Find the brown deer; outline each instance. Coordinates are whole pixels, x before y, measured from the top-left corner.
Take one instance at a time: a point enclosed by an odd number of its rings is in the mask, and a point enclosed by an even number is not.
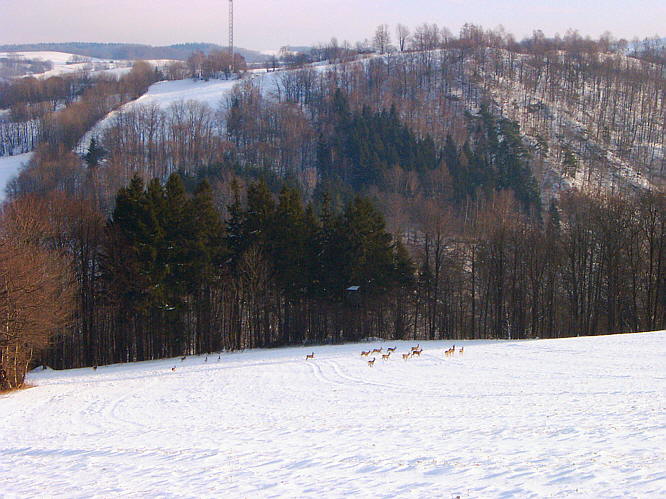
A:
[[[174,372],[176,371],[176,367],[175,366],[171,368],[171,371]]]
[[[389,360],[391,354],[390,350],[387,354],[383,354],[382,356],[382,360],[387,361],[385,360]]]
[[[377,348],[373,349],[371,353],[381,353],[383,349],[383,347],[381,348]]]
[[[398,347],[391,347],[386,350],[390,353],[391,353],[395,352],[397,348]]]
[[[370,351],[362,351],[361,354],[362,357],[367,357],[372,352]]]
[[[420,349],[420,344],[416,344],[418,345],[415,347],[411,347],[411,350],[412,352],[417,351]]]
[[[403,361],[404,360],[408,360],[412,354],[410,353],[404,353],[406,354],[402,354]]]
[[[464,352],[464,347],[461,347],[459,351],[459,355],[460,354],[462,355]]]
[[[420,350],[416,350],[412,351],[412,355],[415,356],[419,356],[420,358],[420,354],[421,354],[423,350],[422,349]]]
[[[375,362],[376,358],[374,358],[370,361],[368,361],[368,365],[369,367],[373,367]]]
[[[96,371],[98,367],[99,366],[95,365],[92,367],[94,371]]]
[[[306,355],[306,360],[313,359],[314,359],[315,356],[314,351],[313,353]]]

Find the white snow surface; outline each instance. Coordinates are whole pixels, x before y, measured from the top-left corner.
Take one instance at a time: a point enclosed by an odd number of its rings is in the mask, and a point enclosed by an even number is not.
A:
[[[254,351],[205,356],[65,371],[34,371],[28,381],[37,387],[0,397],[0,495],[67,497],[327,497],[486,498],[575,497],[666,497],[666,332],[536,341],[455,341],[465,352],[446,359],[442,352],[453,342],[422,342],[423,356],[405,361],[398,355],[414,343],[386,342]],[[388,362],[379,358],[371,369],[359,355],[362,349],[396,344],[398,351]],[[305,355],[315,351],[315,360],[305,361]]]
[[[50,51],[25,51],[21,52],[6,52],[0,53],[0,57],[19,56],[27,60],[35,60],[50,61],[53,65],[52,69],[42,73],[29,75],[40,78],[47,78],[55,76],[63,76],[84,71],[89,72],[94,76],[103,75],[120,77],[130,72],[135,61],[129,60],[116,60],[102,59],[77,55],[69,53]],[[161,68],[174,61],[171,60],[147,60],[148,64]],[[79,60],[82,62],[71,62],[74,60]]]
[[[24,154],[9,156],[4,156],[0,157],[0,203],[5,199],[5,189],[8,183],[32,157],[33,153],[26,153]]]
[[[148,105],[155,104],[164,109],[177,102],[195,101],[208,104],[214,109],[218,107],[223,98],[238,82],[238,80],[222,80],[212,79],[208,81],[189,79],[184,80],[168,81],[160,82],[153,84],[145,94],[134,101],[128,103],[128,107],[139,105]]]

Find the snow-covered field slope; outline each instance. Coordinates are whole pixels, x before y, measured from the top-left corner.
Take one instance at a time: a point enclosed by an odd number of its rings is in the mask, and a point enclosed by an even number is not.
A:
[[[69,53],[49,51],[26,51],[24,52],[0,52],[0,58],[18,56],[27,60],[33,60],[50,61],[53,66],[51,70],[42,73],[29,75],[34,77],[45,78],[56,76],[62,76],[83,71],[89,72],[95,75],[105,75],[119,77],[129,73],[134,61],[124,60],[111,60],[88,57],[76,55]],[[148,60],[147,62],[153,66],[161,68],[174,61],[171,60]]]
[[[28,163],[33,153],[26,153],[24,154],[0,157],[0,203],[5,199],[5,189],[7,184],[19,171],[21,167]]]
[[[577,497],[666,497],[666,332],[637,335],[521,342],[457,342],[466,352],[445,359],[442,352],[450,343],[422,343],[423,356],[403,362],[400,356],[411,344],[398,342],[396,355],[369,368],[359,351],[376,344],[297,348],[227,354],[187,358],[59,372],[39,371],[29,377],[35,388],[0,397],[0,495],[74,497],[348,497],[480,498]],[[307,362],[304,356],[314,350],[316,359]]]
[[[154,104],[164,109],[177,102],[193,100],[199,102],[208,104],[214,109],[218,107],[222,99],[238,82],[237,80],[212,80],[206,81],[187,79],[181,80],[159,82],[151,86],[146,94],[128,104],[128,107],[139,105],[150,105]]]
[[[213,110],[219,110],[232,89],[243,80],[226,80],[212,79],[208,81],[190,79],[158,82],[150,86],[147,92],[137,99],[126,104],[119,109],[110,113],[85,134],[79,144],[78,152],[86,151],[91,138],[102,134],[105,129],[113,123],[113,119],[121,112],[128,112],[140,106],[156,106],[163,110],[167,110],[172,105],[178,103],[184,103],[192,101],[207,105]],[[251,74],[248,78],[265,93],[274,92],[276,78],[283,73],[278,72],[272,73],[262,72]]]

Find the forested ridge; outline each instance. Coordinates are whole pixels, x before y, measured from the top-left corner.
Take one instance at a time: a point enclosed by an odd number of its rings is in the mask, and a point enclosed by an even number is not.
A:
[[[217,110],[194,101],[119,111],[89,142],[83,155],[73,153],[95,122],[160,79],[230,77],[223,55],[198,53],[165,74],[140,63],[122,80],[25,81],[4,86],[0,98],[12,112],[11,124],[35,122],[39,127],[25,147],[37,149],[32,161],[11,184],[0,222],[0,251],[32,251],[53,268],[46,291],[69,297],[70,313],[52,309],[53,327],[36,342],[24,341],[21,331],[30,329],[18,295],[8,287],[0,295],[0,309],[18,317],[0,337],[5,388],[20,364],[35,360],[59,368],[133,361],[196,353],[293,344],[351,341],[371,337],[422,339],[562,337],[660,329],[666,326],[666,200],[660,183],[663,176],[663,62],[658,54],[612,55],[611,39],[587,40],[573,34],[562,41],[536,36],[518,43],[509,36],[467,25],[457,38],[431,24],[413,31],[399,26],[394,49],[386,26],[376,31],[372,56],[363,55],[368,47],[331,44],[315,48],[308,57],[328,59],[327,69],[293,68],[308,61],[289,55],[269,92],[253,79],[241,80]],[[0,267],[0,282],[14,282],[16,267]],[[41,349],[54,331],[49,349]]]

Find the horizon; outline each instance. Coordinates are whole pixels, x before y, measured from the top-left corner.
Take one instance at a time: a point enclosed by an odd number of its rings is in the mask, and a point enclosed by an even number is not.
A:
[[[480,25],[487,29],[501,26],[519,40],[530,36],[533,31],[540,30],[547,36],[563,35],[569,30],[577,31],[584,37],[599,38],[605,31],[629,41],[661,35],[666,7],[654,0],[645,0],[630,3],[624,0],[591,1],[582,6],[572,0],[565,0],[552,7],[547,0],[538,0],[525,7],[515,0],[489,5],[486,0],[450,1],[416,0],[406,7],[396,0],[370,0],[359,6],[348,0],[321,0],[317,9],[303,0],[284,2],[267,0],[235,1],[236,43],[238,47],[259,51],[276,50],[283,46],[310,46],[329,41],[332,37],[352,43],[371,38],[377,25],[387,24],[393,29],[398,22],[413,28],[425,22],[447,27],[456,35],[465,23]],[[227,46],[227,1],[197,0],[185,5],[175,0],[145,0],[138,5],[127,0],[117,0],[111,10],[105,2],[85,2],[81,0],[63,0],[56,5],[44,0],[4,0],[3,17],[13,20],[5,29],[0,44],[7,45],[46,43],[123,43],[158,46],[165,46],[186,43],[210,43]],[[155,29],[146,29],[147,24],[154,23]],[[198,39],[207,42],[191,42]]]

